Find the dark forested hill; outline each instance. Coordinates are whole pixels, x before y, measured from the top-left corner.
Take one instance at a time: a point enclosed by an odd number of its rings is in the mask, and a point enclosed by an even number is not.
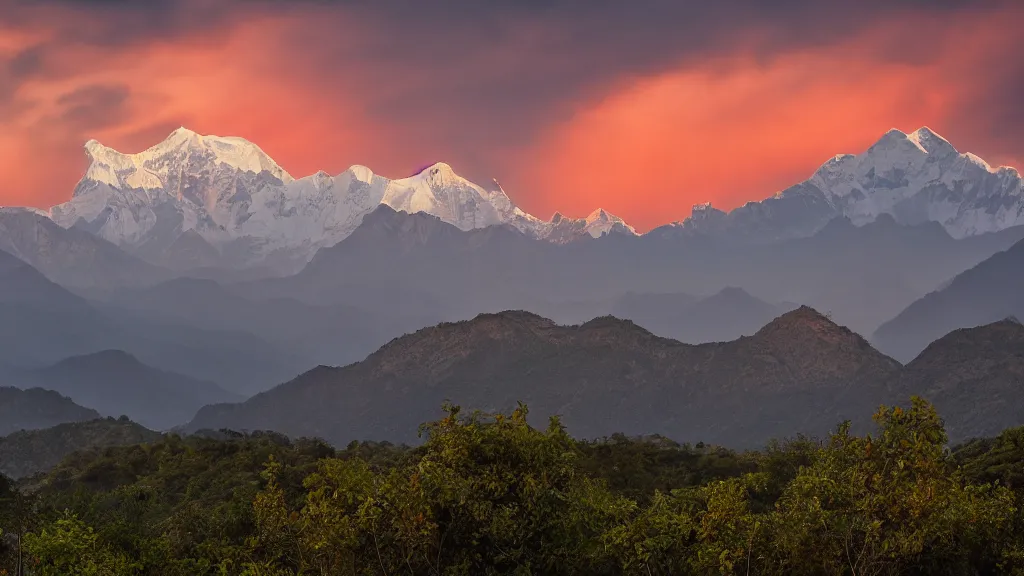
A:
[[[0,388],[0,437],[21,430],[30,430],[49,427],[66,422],[75,422],[99,418],[99,413],[92,409],[78,405],[68,398],[53,391],[36,388],[24,390],[6,386]]]
[[[240,396],[225,391],[213,383],[194,379],[180,374],[156,369],[144,364],[128,353],[118,350],[106,350],[87,355],[72,357],[45,368],[19,371],[12,381],[22,387],[34,386],[59,391],[81,404],[97,410],[103,415],[117,417],[123,415],[154,429],[165,430],[184,423],[203,405],[220,402],[242,400]]]
[[[158,440],[162,435],[125,419],[107,418],[61,424],[49,428],[16,432],[0,439],[0,473],[15,479],[33,475],[53,468],[66,456],[76,451],[107,447],[139,444]]]
[[[912,395],[918,395],[933,403],[944,416],[948,434],[954,442],[974,437],[995,435],[1007,428],[1024,424],[1024,326],[1014,320],[1006,320],[982,326],[956,330],[930,344],[921,354],[906,366],[890,384],[890,402],[904,401]]]
[[[985,325],[1012,316],[1024,319],[1024,240],[997,254],[955,277],[948,285],[919,299],[877,330],[871,339],[882,349],[904,361],[910,361],[931,342],[956,329]]]
[[[394,340],[362,362],[341,368],[320,367],[241,404],[209,406],[200,411],[188,428],[270,429],[294,436],[318,436],[340,445],[354,439],[416,441],[416,423],[435,417],[442,402],[450,399],[467,409],[502,410],[527,402],[538,421],[559,413],[571,432],[582,437],[597,437],[621,431],[627,434],[658,433],[682,441],[701,440],[733,446],[747,446],[798,432],[823,433],[845,417],[867,420],[877,403],[873,397],[849,393],[886,379],[901,368],[898,363],[874,350],[866,341],[806,306],[777,318],[752,336],[729,342],[691,346],[656,336],[630,322],[604,316],[577,326],[563,326],[527,312],[507,312],[481,315],[470,321],[443,324]]]

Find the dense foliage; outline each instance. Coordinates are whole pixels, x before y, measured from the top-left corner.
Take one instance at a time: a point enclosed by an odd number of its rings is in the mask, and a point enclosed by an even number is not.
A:
[[[283,575],[672,574],[1019,574],[1024,570],[1024,485],[1024,430],[1009,430],[998,438],[974,441],[950,451],[941,419],[930,405],[915,399],[910,409],[881,408],[876,415],[877,433],[858,437],[843,424],[823,443],[801,438],[744,454],[705,445],[681,445],[662,438],[631,439],[620,436],[589,442],[574,441],[555,418],[545,430],[529,426],[525,406],[505,415],[464,414],[450,406],[444,419],[424,426],[425,444],[414,449],[386,444],[354,443],[340,451],[316,440],[291,441],[273,434],[166,437],[154,443],[76,453],[48,474],[17,487],[0,482],[0,562],[13,575],[19,558],[27,575]]]

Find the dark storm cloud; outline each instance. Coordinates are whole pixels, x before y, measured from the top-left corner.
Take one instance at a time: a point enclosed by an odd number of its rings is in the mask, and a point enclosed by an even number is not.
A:
[[[37,45],[22,50],[14,55],[6,64],[7,70],[13,78],[22,78],[34,75],[43,69],[43,51],[42,46]]]
[[[38,74],[73,74],[74,70],[60,69],[56,55],[83,45],[116,49],[162,41],[215,44],[229,38],[231,28],[256,19],[300,19],[283,44],[292,59],[290,80],[359,96],[369,117],[404,126],[411,138],[437,139],[439,126],[463,157],[475,157],[481,136],[513,147],[530,140],[538,130],[567,117],[586,99],[600,99],[613,83],[695,65],[713,72],[737,55],[765,64],[790,52],[838,45],[881,26],[905,28],[905,33],[886,35],[876,43],[857,47],[875,60],[925,66],[941,56],[923,30],[936,21],[952,27],[961,15],[1015,6],[1010,0],[522,0],[16,0],[0,19],[16,26],[44,25],[57,28],[51,40],[23,56],[21,66]],[[1020,132],[1013,79],[991,78],[994,84],[1009,84],[1002,93],[984,96],[993,122],[1011,119]],[[0,99],[17,88],[17,74],[0,77]]]
[[[1008,3],[1000,0],[947,0],[939,3],[920,0],[863,0],[858,2],[810,0],[640,0],[632,2],[618,0],[480,1],[472,0],[379,0],[373,3],[341,0],[333,2],[258,2],[264,7],[297,9],[301,6],[335,7],[368,23],[375,32],[358,52],[359,58],[386,63],[431,65],[467,59],[498,46],[514,45],[522,49],[521,56],[534,58],[523,63],[522,69],[549,70],[559,63],[570,65],[557,76],[559,87],[570,86],[595,76],[614,76],[624,72],[645,73],[682,59],[715,55],[753,46],[762,58],[787,50],[841,42],[861,29],[915,14],[923,18],[950,13],[997,8]],[[894,45],[881,56],[891,60],[918,59],[927,54],[928,42],[909,34],[904,45]],[[913,32],[913,18],[907,20],[908,32]],[[524,82],[522,92],[533,87]],[[330,53],[330,43],[321,45]],[[514,76],[507,83],[514,88]]]
[[[6,79],[12,85],[21,80],[38,73],[43,69],[42,56],[43,51],[40,46],[32,46],[32,47],[20,50],[8,57],[4,58],[0,58],[0,84]]]
[[[363,2],[342,1],[309,3],[321,16],[322,25],[298,29],[291,43],[303,47],[302,58],[312,71],[337,70],[355,58],[373,91],[366,108],[368,115],[405,126],[424,139],[437,139],[440,124],[460,157],[474,157],[481,135],[513,147],[533,139],[537,130],[569,117],[585,99],[600,99],[612,83],[693,65],[713,69],[727,64],[706,61],[739,54],[766,63],[789,52],[836,45],[880,25],[905,25],[907,35],[889,35],[883,44],[861,47],[877,60],[918,65],[933,62],[939,52],[915,31],[918,24],[933,18],[954,22],[958,14],[1003,7],[1006,2],[957,0],[926,2],[919,0],[865,0],[858,2],[731,0],[702,1],[654,0],[632,2],[608,0],[492,1],[437,0],[430,2],[390,0]],[[349,77],[339,74],[334,90],[360,90]],[[333,12],[343,16],[337,25],[330,23]],[[260,2],[271,9],[282,9],[278,3]],[[292,12],[303,4],[289,3]],[[482,173],[494,169],[484,164]]]
[[[836,43],[865,27],[885,23],[909,13],[928,17],[943,13],[998,8],[1009,3],[1003,0],[714,0],[428,0],[16,0],[3,18],[14,24],[55,23],[60,28],[49,50],[80,43],[98,46],[116,46],[170,39],[217,41],[224,29],[252,18],[311,14],[320,32],[294,38],[296,47],[323,65],[356,58],[367,64],[401,68],[458,64],[505,47],[516,50],[520,61],[510,64],[513,74],[496,74],[492,81],[453,88],[448,95],[469,101],[484,99],[519,104],[527,100],[545,101],[598,79],[633,73],[646,73],[685,59],[732,52],[740,45],[765,58],[784,50]],[[881,47],[890,60],[927,58],[928,44],[909,34],[902,46]],[[357,25],[370,28],[367,34],[353,28]],[[42,61],[42,46],[33,57]],[[59,17],[65,10],[75,17]]]
[[[241,4],[229,1],[157,0],[130,1],[120,0],[0,0],[0,34],[9,31],[46,31],[48,36],[10,55],[0,54],[0,119],[9,114],[15,94],[23,83],[39,77],[54,79],[71,77],[102,65],[102,62],[79,62],[73,57],[79,47],[119,49],[160,40],[175,41],[192,38],[214,41],[225,28],[238,21]]]
[[[692,141],[728,150],[734,137],[768,141],[834,117],[871,119],[871,131],[897,126],[912,129],[921,121],[963,126],[946,134],[982,155],[1024,157],[1020,100],[1024,75],[1016,62],[1024,41],[1009,32],[1024,21],[1024,3],[1013,0],[0,0],[0,119],[12,149],[29,159],[51,154],[66,141],[66,158],[80,158],[80,141],[93,136],[135,151],[150,145],[178,125],[258,139],[286,161],[301,167],[323,132],[333,148],[316,159],[316,164],[357,161],[400,175],[420,163],[443,160],[456,163],[465,176],[484,182],[493,175],[524,197],[563,194],[545,183],[551,174],[590,172],[590,151],[563,152],[568,145],[592,140],[586,135],[620,139],[607,148],[629,151],[630,173],[661,174],[646,167],[646,149],[671,171],[677,167],[671,151]],[[800,175],[821,156],[855,149],[871,135],[833,136],[825,130],[820,148],[803,150],[801,160],[775,159]],[[601,123],[656,123],[661,117],[681,124],[671,137]],[[787,171],[784,178],[735,184],[760,194],[791,180]],[[566,190],[591,189],[569,177],[557,185]],[[623,180],[629,187],[660,187],[663,182]],[[799,117],[803,125],[767,121],[787,114]],[[51,181],[55,191],[73,180],[69,172]],[[737,109],[716,108],[716,101],[730,102],[736,93]],[[709,187],[710,177],[686,184],[696,190]],[[836,122],[837,134],[851,131],[846,122]],[[710,116],[706,126],[686,118]],[[65,162],[47,156],[49,167]],[[850,74],[831,66],[853,66]]]
[[[211,32],[254,16],[299,14],[312,11],[329,20],[332,12],[340,16],[353,15],[374,21],[386,37],[375,53],[380,58],[422,59],[438,55],[456,56],[470,47],[460,41],[502,40],[520,24],[541,24],[557,28],[577,52],[595,52],[611,58],[611,63],[642,63],[694,50],[701,52],[754,27],[768,32],[766,47],[803,46],[840,40],[843,32],[912,12],[933,15],[944,12],[973,11],[997,8],[1010,4],[1007,0],[863,0],[856,2],[829,0],[638,0],[634,2],[614,0],[202,0],[16,0],[3,18],[15,23],[26,23],[52,13],[49,9],[69,9],[87,21],[67,22],[62,31],[66,39],[105,45],[114,45]]]
[[[18,108],[26,106],[26,103],[15,105],[14,98],[17,89],[25,80],[39,74],[43,69],[42,52],[37,45],[19,51],[8,57],[0,56],[0,121],[6,120]]]
[[[1008,151],[1016,156],[1012,160],[1024,160],[1024,59],[1012,57],[1008,57],[1002,60],[988,63],[984,71],[989,78],[988,82],[975,87],[975,91],[964,107],[964,113],[956,119],[956,125],[966,131],[971,130],[977,133],[985,134],[992,143],[992,149]]]
[[[230,21],[245,17],[244,2],[196,0],[6,0],[0,24],[23,27],[41,25],[57,26],[59,33],[55,39],[54,45],[66,45],[80,43],[96,46],[119,46],[162,39],[174,39],[220,30]]]
[[[61,109],[59,120],[70,128],[84,131],[100,129],[123,122],[127,115],[126,105],[129,97],[130,91],[126,85],[89,85],[61,95],[56,102]]]

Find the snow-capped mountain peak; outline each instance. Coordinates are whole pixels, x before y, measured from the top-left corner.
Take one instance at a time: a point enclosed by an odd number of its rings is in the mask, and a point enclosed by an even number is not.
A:
[[[121,153],[100,143],[93,138],[86,142],[84,147],[90,163],[84,178],[90,180],[112,186],[136,188],[159,188],[161,184],[159,176],[144,168],[142,159]],[[82,189],[76,189],[75,194],[79,194]]]
[[[204,136],[182,127],[177,129],[161,142],[141,152],[133,154],[123,154],[91,138],[85,145],[85,151],[91,162],[84,179],[122,188],[155,189],[164,187],[175,171],[189,171],[193,165],[211,163],[254,174],[267,173],[284,183],[291,182],[293,178],[256,145],[244,139],[235,137]]]
[[[242,138],[201,135],[180,127],[162,141],[140,153],[124,154],[91,139],[84,147],[91,164],[68,202],[51,208],[50,215],[60,225],[69,227],[80,222],[95,234],[123,246],[148,245],[155,250],[168,246],[184,231],[194,230],[210,243],[222,243],[236,237],[237,230],[248,218],[251,204],[264,188],[291,184],[295,180],[256,145]]]
[[[52,208],[49,215],[62,226],[82,225],[85,229],[134,251],[143,249],[158,255],[173,248],[176,238],[191,230],[216,250],[247,265],[280,258],[301,265],[318,249],[342,240],[358,227],[364,216],[381,204],[409,213],[425,212],[464,230],[494,225],[510,225],[533,237],[561,243],[610,234],[637,235],[635,229],[601,208],[580,219],[555,213],[547,223],[519,209],[496,181],[483,187],[458,175],[449,164],[437,162],[406,178],[390,180],[361,165],[353,165],[335,177],[323,171],[295,180],[254,144],[241,138],[206,136],[181,128],[153,147],[136,154],[123,154],[91,139],[85,146],[92,163],[70,201]],[[658,234],[721,234],[739,239],[774,240],[811,235],[833,218],[843,216],[859,226],[886,214],[903,223],[939,222],[956,238],[1024,224],[1024,199],[1019,172],[1011,168],[994,169],[976,155],[958,152],[945,138],[924,126],[908,134],[894,128],[860,154],[839,154],[828,160],[806,181],[726,213],[708,203],[696,205],[686,221],[662,228]]]
[[[923,127],[907,135],[907,139],[916,145],[923,151],[929,154],[946,156],[957,153],[956,149],[950,144],[950,142],[927,127]]]
[[[942,224],[949,234],[957,238],[999,230],[1024,223],[1024,194],[1019,173],[1009,168],[994,169],[976,155],[958,152],[950,142],[928,127],[923,127],[908,134],[894,128],[888,131],[874,144],[860,154],[840,154],[826,161],[809,179],[758,202],[752,202],[726,213],[707,207],[695,207],[692,216],[682,223],[682,228],[695,232],[776,239],[811,235],[832,218],[843,216],[858,226],[872,221],[886,213],[902,223],[911,224],[933,221]]]
[[[510,224],[524,231],[531,231],[540,221],[519,209],[501,189],[487,190],[457,175],[448,163],[438,162],[407,178],[390,181],[381,202],[396,210],[410,213],[425,212],[436,216],[464,230],[500,224]]]
[[[361,223],[363,216],[383,203],[398,211],[428,213],[464,230],[505,223],[539,239],[547,233],[546,223],[518,209],[496,181],[486,189],[458,175],[449,164],[437,162],[406,178],[390,180],[361,165],[353,165],[335,177],[322,170],[296,180],[254,144],[241,138],[202,135],[181,127],[155,146],[136,154],[123,154],[91,139],[85,148],[92,162],[70,201],[50,209],[51,218],[67,228],[78,223],[94,233],[131,250],[145,250],[158,255],[175,248],[175,240],[187,232],[197,235],[218,251],[246,261],[241,264],[258,263],[269,258],[288,261],[288,266],[304,264],[316,250],[344,239]]]
[[[714,207],[713,208],[712,202],[704,202],[692,205],[691,213],[695,217],[701,217],[716,213],[721,211]]]
[[[636,230],[625,222],[622,218],[609,213],[600,207],[585,218],[586,225],[584,230],[594,238],[602,236],[611,232],[616,231],[630,235],[637,235]]]
[[[638,235],[635,229],[627,224],[622,219],[600,208],[583,218],[570,218],[556,211],[548,222],[542,223],[537,229],[537,236],[556,243],[566,243],[588,237],[597,238],[610,233],[617,233],[632,236]]]
[[[347,169],[345,173],[350,175],[354,179],[366,183],[370,183],[375,176],[374,172],[368,167],[361,165],[352,165]]]
[[[443,162],[437,162],[425,168],[416,174],[406,179],[407,181],[420,180],[433,187],[439,187],[456,184],[460,185],[469,183],[457,175],[454,171],[451,166]]]

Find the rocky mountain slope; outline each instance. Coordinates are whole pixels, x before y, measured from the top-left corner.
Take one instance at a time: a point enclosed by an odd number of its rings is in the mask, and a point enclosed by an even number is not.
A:
[[[158,440],[161,435],[126,419],[107,418],[60,424],[44,429],[19,431],[0,438],[0,473],[14,479],[21,479],[52,469],[66,456],[78,451],[146,443]]]
[[[891,402],[904,402],[912,394],[919,395],[934,403],[939,413],[943,415],[951,441],[962,441],[971,438],[995,435],[1007,428],[1024,424],[1024,327],[1017,320],[1004,320],[978,327],[955,330],[932,343],[901,371],[898,377],[888,384]]]
[[[1024,240],[958,275],[942,289],[929,293],[911,304],[891,320],[879,327],[871,338],[880,348],[905,361],[911,360],[932,341],[953,330],[984,325],[1010,317],[1024,318]]]
[[[293,436],[319,436],[340,446],[356,438],[416,442],[416,424],[439,416],[441,403],[449,400],[467,409],[506,410],[520,400],[528,405],[537,425],[558,413],[573,434],[594,438],[617,432],[633,435],[660,434],[681,442],[709,442],[734,447],[753,447],[766,440],[799,434],[823,435],[841,421],[849,419],[858,433],[871,430],[871,416],[880,405],[908,404],[911,396],[921,396],[934,403],[943,417],[952,443],[995,434],[1008,427],[1024,425],[1024,326],[1012,319],[950,333],[932,343],[906,367],[875,350],[863,339],[806,306],[774,319],[752,336],[721,343],[689,345],[658,337],[628,321],[605,316],[576,326],[565,326],[523,311],[481,315],[469,321],[438,325],[392,341],[362,362],[341,368],[320,367],[242,403],[204,407],[186,429],[274,430]]]
[[[751,202],[727,213],[706,204],[695,206],[692,216],[683,222],[663,228],[659,233],[691,233],[762,240],[773,240],[811,235],[836,216],[845,216],[858,225],[873,221],[881,214],[888,214],[903,224],[940,223],[953,238],[962,238],[1024,224],[1024,191],[1020,174],[1016,169],[1007,167],[994,168],[976,155],[958,152],[948,141],[925,127],[908,134],[892,129],[862,154],[840,154],[826,162],[807,180],[759,202]]]
[[[387,179],[358,164],[335,176],[321,172],[296,180],[254,144],[238,138],[199,135],[182,127],[154,147],[137,154],[123,154],[90,140],[85,147],[91,165],[68,202],[53,207],[48,213],[59,225],[85,229],[153,262],[180,270],[211,266],[231,268],[265,266],[280,272],[295,272],[321,248],[335,244],[353,232],[367,214],[383,203],[399,211],[429,213],[463,230],[508,224],[533,238],[562,243],[605,234],[637,235],[632,226],[600,209],[585,218],[566,218],[558,213],[548,222],[522,211],[495,182],[484,187],[458,176],[448,164],[436,163],[405,179]],[[909,134],[893,129],[862,154],[841,154],[825,162],[807,181],[727,213],[706,204],[696,205],[690,218],[652,231],[655,236],[708,236],[744,242],[762,242],[811,236],[835,217],[845,217],[860,226],[886,213],[905,225],[938,222],[954,239],[994,232],[1024,224],[1024,202],[1020,174],[1013,168],[993,168],[973,154],[958,152],[949,142],[925,127]]]
[[[866,335],[904,308],[958,273],[1012,244],[1024,234],[1024,227],[957,240],[936,223],[904,226],[887,216],[859,228],[846,219],[837,219],[811,237],[764,245],[740,245],[649,236],[614,236],[560,245],[537,241],[509,226],[463,231],[426,213],[408,214],[382,206],[367,216],[360,227],[342,242],[323,250],[297,275],[231,288],[252,299],[292,298],[319,305],[347,304],[375,314],[413,316],[428,311],[439,320],[468,319],[478,313],[514,309],[532,310],[565,322],[609,312],[599,306],[629,293],[715,294],[725,287],[739,287],[769,302],[796,302],[831,313],[836,321]],[[581,308],[590,314],[562,314],[563,303],[592,303]]]
[[[425,310],[411,317],[403,317],[396,313],[372,315],[365,310],[349,304],[317,305],[302,302],[290,296],[263,300],[255,300],[240,296],[215,281],[190,278],[180,278],[151,287],[113,291],[101,296],[103,307],[121,314],[129,314],[158,323],[176,323],[214,332],[238,332],[252,335],[271,346],[308,362],[304,369],[317,364],[342,365],[361,360],[393,337],[443,320]]]
[[[69,357],[89,354],[109,349],[124,350],[151,366],[168,371],[178,371],[198,380],[207,380],[237,391],[258,391],[290,377],[309,366],[310,361],[269,344],[256,336],[235,330],[208,330],[167,319],[163,321],[134,314],[129,311],[87,301],[51,281],[25,262],[0,251],[0,365],[18,369],[42,368]]]
[[[67,396],[79,404],[96,409],[101,415],[116,417],[124,415],[154,430],[166,430],[185,422],[201,407],[207,404],[243,400],[241,396],[224,391],[214,383],[198,380],[176,373],[156,369],[144,364],[131,355],[119,350],[106,350],[86,355],[68,358],[48,367],[21,371],[8,376],[8,381],[22,388],[37,387],[56,391]]]
[[[241,404],[209,406],[199,412],[188,428],[270,429],[296,436],[319,436],[340,445],[354,439],[416,441],[416,424],[436,417],[447,398],[469,409],[500,410],[525,401],[539,421],[560,413],[572,433],[587,438],[621,432],[628,434],[660,433],[679,440],[699,440],[741,446],[800,431],[822,433],[847,416],[867,418],[874,408],[847,397],[850,391],[894,374],[901,366],[873,349],[866,341],[805,306],[775,320],[752,336],[730,342],[693,346],[658,337],[628,321],[605,316],[577,326],[563,326],[527,312],[509,312],[481,315],[470,321],[438,325],[395,340],[359,363],[341,368],[320,367]]]
[[[86,289],[107,288],[118,286],[145,286],[171,277],[171,273],[128,254],[114,245],[86,231],[76,228],[64,229],[45,215],[35,211],[17,208],[0,208],[0,249],[30,264],[51,280],[63,286]]]
[[[23,430],[32,430],[51,427],[66,422],[76,422],[94,419],[100,416],[96,411],[79,405],[70,399],[54,391],[37,388],[25,390],[5,385],[0,387],[0,436]]]
[[[91,164],[70,200],[49,210],[53,220],[66,227],[78,226],[153,261],[179,269],[209,266],[241,267],[260,264],[287,271],[298,270],[319,248],[334,244],[355,230],[365,214],[381,204],[409,212],[427,211],[464,230],[509,223],[534,237],[565,241],[609,231],[635,233],[627,224],[601,211],[583,220],[559,218],[547,223],[520,210],[498,186],[482,187],[457,175],[448,164],[436,163],[408,178],[391,180],[357,164],[335,177],[322,172],[296,180],[254,144],[238,138],[199,135],[181,127],[162,142],[138,154],[123,154],[91,140],[85,147]]]

